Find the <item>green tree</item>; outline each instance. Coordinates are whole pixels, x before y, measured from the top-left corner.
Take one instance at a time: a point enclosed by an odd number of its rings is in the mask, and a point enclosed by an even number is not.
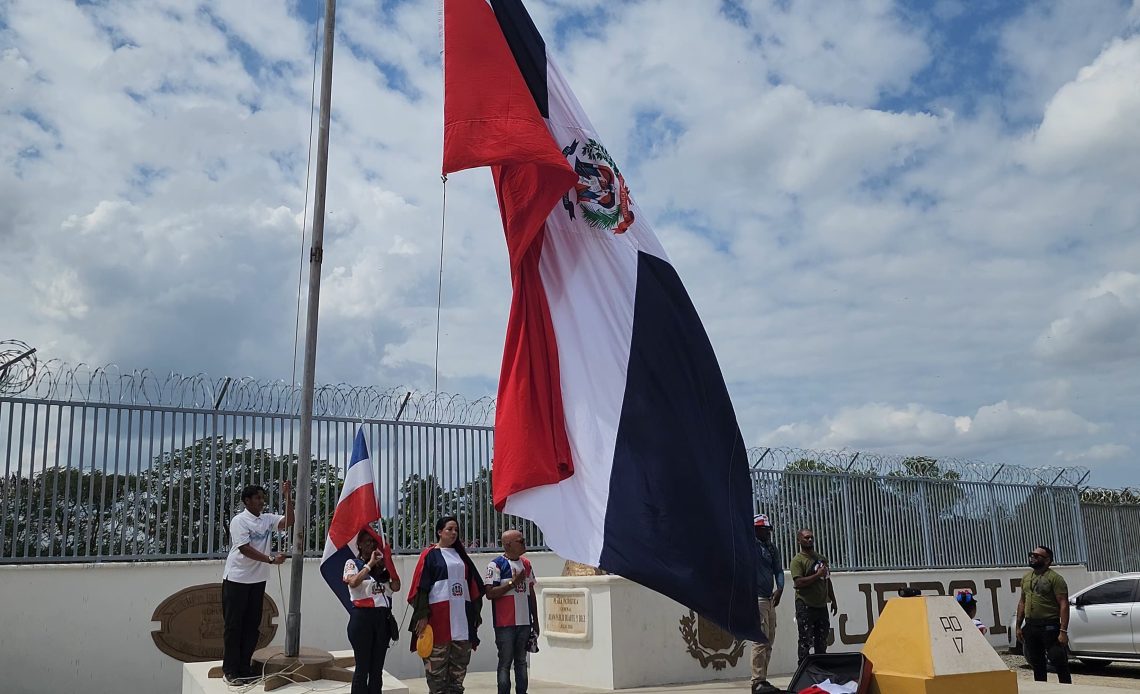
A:
[[[116,553],[140,539],[136,535],[140,515],[132,506],[139,498],[130,489],[137,486],[137,476],[105,474],[98,470],[84,473],[73,469],[53,467],[27,478],[11,475],[0,481],[0,511],[3,515],[3,557],[84,556]]]
[[[787,560],[799,551],[794,537],[799,528],[812,528],[815,534],[817,550],[828,556],[834,566],[844,566],[851,560],[846,554],[846,539],[849,529],[845,513],[843,470],[831,464],[808,458],[799,458],[786,466],[780,479],[775,498],[764,506],[764,512],[769,513],[780,530],[774,535]]]
[[[270,511],[282,511],[280,482],[297,477],[297,455],[277,455],[270,450],[253,448],[247,439],[225,440],[220,437],[200,439],[183,448],[156,457],[149,466],[134,474],[110,474],[97,470],[51,467],[28,478],[10,476],[0,482],[0,507],[4,515],[4,557],[41,556],[131,556],[205,554],[219,555],[226,550],[228,521],[241,509],[240,490],[249,483],[267,487]],[[322,460],[315,460],[311,467],[309,549],[320,552],[343,481],[337,468]]]
[[[425,476],[415,473],[404,479],[400,486],[395,516],[383,519],[385,533],[397,551],[417,552],[435,541],[434,523],[436,519],[446,514],[448,498],[437,478],[432,473]]]
[[[476,542],[481,545],[493,544],[498,541],[498,536],[508,523],[503,515],[494,509],[492,489],[492,472],[490,467],[481,469],[476,477],[465,484],[453,490],[447,495],[446,506],[451,513],[456,516],[463,531],[465,541],[470,544]]]

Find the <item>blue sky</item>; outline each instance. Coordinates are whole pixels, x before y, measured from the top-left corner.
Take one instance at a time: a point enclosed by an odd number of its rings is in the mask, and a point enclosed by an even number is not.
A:
[[[1087,465],[1096,484],[1139,485],[1140,437],[1132,421],[1140,384],[1140,150],[1140,9],[1132,2],[778,1],[530,1],[528,7],[690,290],[719,355],[747,443],[971,457],[1019,465]],[[0,337],[23,339],[49,358],[133,368],[290,380],[310,114],[316,2],[180,0],[75,3],[13,0],[0,3],[0,296]],[[427,388],[432,384],[441,207],[440,118],[443,100],[435,3],[340,0],[319,369],[321,381]],[[510,292],[504,245],[487,172],[455,174],[448,183],[440,387],[474,398],[494,393]]]

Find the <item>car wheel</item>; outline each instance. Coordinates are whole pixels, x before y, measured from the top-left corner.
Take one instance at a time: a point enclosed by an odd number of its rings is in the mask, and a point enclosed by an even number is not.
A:
[[[1091,669],[1100,670],[1104,669],[1111,665],[1112,661],[1086,658],[1078,658],[1079,661],[1085,666]]]

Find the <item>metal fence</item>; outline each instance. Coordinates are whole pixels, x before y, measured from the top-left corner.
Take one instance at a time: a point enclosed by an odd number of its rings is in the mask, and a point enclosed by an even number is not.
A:
[[[296,479],[299,418],[273,413],[127,404],[101,404],[5,397],[0,398],[0,440],[3,446],[4,479],[0,480],[0,562],[208,558],[224,556],[228,520],[241,509],[240,489],[247,484],[262,484],[268,491],[270,510],[280,510],[280,482]],[[309,550],[319,554],[340,491],[357,427],[363,427],[377,478],[385,530],[397,551],[414,553],[434,539],[434,519],[449,513],[458,515],[466,542],[473,545],[496,544],[503,529],[519,526],[532,546],[542,546],[541,534],[531,523],[496,512],[491,503],[492,429],[487,426],[317,416],[314,423]]]
[[[828,473],[755,470],[753,476],[757,512],[767,513],[774,523],[774,538],[788,559],[796,553],[795,534],[800,527],[815,530],[817,550],[828,556],[834,566],[849,570],[937,567],[1024,566],[1027,551],[1039,543],[1051,546],[1059,563],[1084,563],[1087,559],[1077,490],[1073,488],[936,480],[898,476],[893,477]]]
[[[1123,572],[1140,572],[1140,504],[1111,504],[1084,502],[1081,508],[1088,546],[1089,568],[1099,570],[1113,570]]]
[[[240,509],[239,489],[253,482],[267,487],[270,510],[280,510],[280,482],[297,477],[297,389],[279,383],[177,376],[159,378],[147,372],[119,373],[112,369],[66,369],[50,366],[19,377],[19,394],[12,394],[12,378],[0,383],[0,433],[4,470],[0,486],[0,563],[207,558],[224,556],[228,520]],[[1088,563],[1090,569],[1140,570],[1140,506],[1081,505],[1078,486],[1089,474],[1082,468],[1024,468],[961,460],[757,447],[749,451],[756,508],[774,518],[776,539],[788,558],[794,553],[794,530],[811,526],[834,566],[852,570],[1021,565],[1031,544],[1048,543],[1063,563]],[[309,551],[319,553],[338,496],[357,427],[364,429],[376,475],[385,531],[398,552],[416,552],[434,539],[433,521],[443,514],[457,514],[468,544],[493,547],[504,528],[520,527],[532,547],[543,547],[541,532],[531,523],[496,512],[491,502],[493,401],[340,385],[319,389],[314,429]]]

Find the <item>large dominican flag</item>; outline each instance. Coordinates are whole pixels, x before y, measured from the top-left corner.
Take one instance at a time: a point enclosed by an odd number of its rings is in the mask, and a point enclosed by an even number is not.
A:
[[[744,445],[724,381],[707,334],[669,258],[634,201],[621,172],[550,57],[545,44],[519,0],[443,0],[445,92],[444,172],[491,166],[510,256],[513,296],[498,394],[493,484],[496,508],[534,520],[557,554],[624,576],[675,599],[741,637],[761,639],[757,613],[751,490]]]
[[[361,530],[366,530],[376,539],[378,547],[383,548],[386,567],[393,578],[397,576],[389,547],[372,528],[370,524],[380,518],[372,469],[363,428],[357,430],[348,469],[336,508],[330,526],[323,553],[320,569],[322,576],[346,608],[350,611],[352,604],[347,585],[343,581],[343,573],[346,561],[358,556],[357,538]]]

